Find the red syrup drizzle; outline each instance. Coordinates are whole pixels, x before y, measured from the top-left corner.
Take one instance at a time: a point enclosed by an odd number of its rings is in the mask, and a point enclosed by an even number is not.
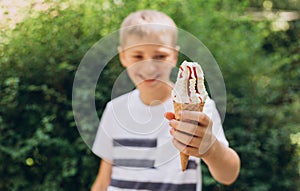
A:
[[[183,76],[182,74],[184,70],[183,69],[181,65],[179,69],[181,70],[180,74],[180,78],[184,77]]]
[[[188,80],[192,79],[192,75],[191,77],[192,73],[192,69],[188,66],[187,67],[189,71],[189,76],[187,82],[187,87],[188,97],[189,95],[189,98],[191,93],[189,88],[190,86],[190,81]],[[190,101],[191,103],[191,98]]]
[[[193,67],[193,69],[196,79],[195,89],[196,93],[200,94],[200,93],[198,89],[198,85],[197,74],[196,67]],[[201,97],[199,96],[198,98],[200,99],[200,103],[204,102],[203,101]]]
[[[192,79],[192,74],[194,71],[194,75],[196,79],[195,89],[196,93],[200,94],[199,90],[198,89],[197,73],[196,68],[195,66],[191,68],[192,67],[187,66],[187,67],[189,71],[189,76],[187,84],[187,88],[188,96],[189,96],[189,98],[191,93],[189,88],[190,84],[189,80]],[[203,101],[201,97],[199,95],[200,103],[202,103],[202,101]],[[190,102],[192,102],[192,101],[190,98]]]

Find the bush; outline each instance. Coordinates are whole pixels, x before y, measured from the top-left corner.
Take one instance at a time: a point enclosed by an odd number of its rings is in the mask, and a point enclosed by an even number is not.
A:
[[[296,144],[291,142],[290,137],[300,131],[298,115],[300,110],[299,77],[299,20],[291,24],[289,31],[272,31],[267,21],[253,21],[243,16],[248,4],[243,1],[236,2],[212,1],[193,1],[188,3],[180,1],[144,0],[138,2],[106,1],[88,1],[88,3],[61,0],[52,2],[50,8],[44,11],[32,11],[29,16],[12,30],[7,30],[2,34],[4,38],[0,47],[0,124],[1,134],[0,157],[1,167],[0,190],[88,190],[96,175],[99,161],[91,152],[79,135],[72,113],[72,88],[75,72],[86,51],[102,37],[118,29],[123,18],[131,12],[139,9],[148,8],[161,10],[170,15],[181,28],[192,33],[206,45],[214,55],[223,73],[227,89],[227,110],[224,129],[231,146],[239,153],[242,161],[241,173],[236,183],[231,186],[224,186],[217,183],[211,178],[205,165],[203,176],[204,190],[296,190],[299,186],[299,175],[296,167],[298,161]],[[100,78],[108,82],[107,87],[97,87],[96,100],[99,117],[110,96],[112,83],[121,71],[121,67],[108,67]],[[118,58],[116,57],[110,62],[117,63]]]

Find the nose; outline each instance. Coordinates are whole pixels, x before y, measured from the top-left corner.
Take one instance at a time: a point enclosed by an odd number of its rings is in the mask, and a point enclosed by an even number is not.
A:
[[[143,64],[142,62],[143,68],[142,66],[143,73],[145,73],[147,75],[151,75],[157,71],[157,62],[156,64],[155,60],[149,60],[145,61]]]

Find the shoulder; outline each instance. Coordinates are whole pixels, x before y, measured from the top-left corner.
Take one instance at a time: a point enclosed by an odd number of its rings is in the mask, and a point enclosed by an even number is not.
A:
[[[208,99],[206,99],[204,107],[211,108],[215,108],[216,106],[215,101],[209,97],[206,98]]]
[[[133,90],[127,93],[113,99],[107,103],[107,107],[118,106],[118,107],[123,106],[127,103],[129,102],[136,101],[136,100],[138,97],[138,90],[134,89],[136,90]]]
[[[216,104],[214,100],[208,97],[207,96],[203,110],[204,113],[214,120],[217,120],[215,119],[220,117],[219,114]]]

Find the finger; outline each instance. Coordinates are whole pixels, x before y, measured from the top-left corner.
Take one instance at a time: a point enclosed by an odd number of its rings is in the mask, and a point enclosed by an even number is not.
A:
[[[203,137],[204,134],[206,130],[206,128],[200,126],[199,127],[197,122],[197,124],[188,122],[179,121],[175,120],[171,120],[169,123],[170,126],[179,131],[195,136],[199,137]]]
[[[171,112],[166,112],[164,116],[165,116],[166,119],[170,120],[175,119],[175,114]]]
[[[184,121],[188,121],[190,120],[199,122],[201,125],[206,126],[210,123],[210,118],[202,112],[194,111],[183,110],[181,113],[181,119]]]
[[[198,157],[199,156],[198,152],[198,148],[187,146],[178,141],[179,140],[173,139],[172,142],[175,147],[176,148],[181,152],[185,154],[190,156],[194,156]]]
[[[175,139],[183,144],[188,146],[193,147],[199,148],[200,144],[202,140],[200,137],[191,136],[185,133],[175,130],[171,133]]]

